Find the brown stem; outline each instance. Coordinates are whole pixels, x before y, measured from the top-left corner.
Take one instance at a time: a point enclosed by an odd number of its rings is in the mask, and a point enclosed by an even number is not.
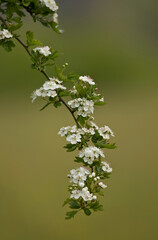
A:
[[[78,128],[82,128],[81,127],[76,118],[73,111],[71,109],[64,101],[60,96],[59,99],[65,106],[69,111],[74,119]]]

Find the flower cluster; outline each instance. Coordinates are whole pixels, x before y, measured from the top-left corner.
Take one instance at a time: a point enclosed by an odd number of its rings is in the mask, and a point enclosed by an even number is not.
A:
[[[73,190],[70,196],[70,198],[79,199],[81,197],[85,202],[94,200],[98,199],[96,198],[98,197],[89,192],[88,187],[84,187],[84,188],[81,189],[83,190]]]
[[[6,29],[2,29],[4,30],[0,31],[0,40],[12,38],[14,36]]]
[[[99,156],[104,157],[105,157],[105,156],[102,151],[98,148],[96,147],[90,146],[83,149],[84,150],[79,151],[78,156],[81,158],[83,158],[84,162],[90,164],[92,164],[93,163],[95,159],[99,158]]]
[[[37,97],[41,97],[43,98],[48,97],[55,98],[57,95],[56,89],[57,91],[57,89],[64,90],[67,88],[62,85],[62,81],[60,81],[56,78],[50,78],[49,77],[50,81],[46,81],[41,88],[38,89],[34,91],[31,97],[32,99],[32,103]]]
[[[77,169],[73,169],[69,172],[71,173],[67,176],[70,178],[70,182],[72,182],[79,185],[81,187],[83,187],[85,184],[85,180],[86,182],[87,177],[90,173],[89,170],[85,169],[87,168],[81,167]]]
[[[81,142],[81,140],[84,135],[88,135],[91,136],[95,134],[95,132],[93,128],[88,128],[90,129],[83,127],[85,128],[77,128],[77,127],[75,124],[74,126],[70,127],[72,126],[62,127],[58,133],[61,137],[66,136],[66,140],[72,144],[76,144],[77,142]]]
[[[44,47],[37,47],[33,49],[34,52],[38,52],[42,55],[44,55],[46,57],[52,54],[50,50],[50,47],[46,46]]]
[[[76,109],[78,117],[79,116],[86,117],[92,114],[93,114],[94,110],[94,102],[92,100],[88,100],[85,98],[76,98],[76,99],[69,101],[68,104],[71,108]]]

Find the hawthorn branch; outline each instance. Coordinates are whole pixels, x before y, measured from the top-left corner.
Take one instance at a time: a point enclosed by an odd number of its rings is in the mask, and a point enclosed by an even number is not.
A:
[[[71,109],[64,100],[60,97],[59,96],[59,101],[61,101],[65,106],[71,114],[73,118],[74,119],[76,124],[78,128],[82,128],[81,127],[76,118],[73,111]],[[30,57],[31,55],[31,53],[28,47],[22,40],[15,36],[15,38],[26,51],[27,52]],[[47,80],[51,80],[50,79],[48,75],[45,71],[40,69],[41,68],[36,69],[41,72],[46,78]],[[0,19],[4,25],[5,25],[8,29],[9,25],[6,21],[1,15],[0,18]]]

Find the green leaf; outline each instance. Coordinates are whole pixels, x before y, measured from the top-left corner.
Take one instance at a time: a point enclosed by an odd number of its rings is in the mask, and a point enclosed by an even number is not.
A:
[[[95,144],[99,141],[103,140],[102,139],[102,138],[98,132],[95,132],[95,133],[92,138],[92,142]]]
[[[58,108],[59,107],[61,106],[61,102],[59,101],[55,101],[54,103],[54,107]]]
[[[63,147],[66,148],[67,148],[67,152],[72,152],[73,151],[78,147],[76,145],[72,144],[67,144],[67,145]]]
[[[71,212],[67,212],[66,215],[65,219],[68,220],[72,218],[74,218],[74,217],[77,213],[79,211],[69,211]]]
[[[28,31],[26,32],[27,44],[29,46],[38,46],[43,44],[38,40],[35,40],[34,37],[34,33],[30,31]]]
[[[73,200],[69,202],[70,206],[70,208],[75,209],[79,209],[81,207],[79,203],[77,201]]]
[[[103,205],[100,205],[99,201],[94,202],[96,203],[92,203],[91,202],[90,207],[93,211],[103,211]]]
[[[22,0],[22,4],[26,7],[28,7],[30,5],[30,1],[28,0]]]
[[[64,91],[66,90],[62,91],[59,93],[60,98],[61,97],[66,96],[70,96],[72,94],[68,91]]]
[[[111,144],[98,143],[94,144],[98,147],[103,148],[111,149],[115,149],[116,147],[115,143]]]
[[[101,191],[96,192],[101,196],[104,196],[104,193]]]
[[[68,197],[64,202],[62,206],[64,207],[66,205],[70,202],[70,199]]]
[[[56,23],[52,21],[48,23],[53,30],[57,33],[60,34],[61,32],[59,29],[59,25]]]
[[[100,101],[96,102],[95,101],[94,105],[101,106],[105,105],[107,103]]]
[[[78,116],[77,120],[83,127],[85,123],[85,121],[86,119],[84,117],[80,116]]]
[[[74,161],[79,163],[84,161],[82,160],[84,159],[77,157],[76,157],[76,159]]]
[[[41,112],[43,110],[51,104],[51,102],[48,102],[47,104],[43,106],[40,110]]]
[[[7,41],[2,42],[2,46],[6,51],[10,52],[11,51],[14,46],[15,48],[15,45],[13,41],[11,40]]]
[[[84,213],[88,216],[92,215],[91,214],[91,211],[87,208],[84,208]]]

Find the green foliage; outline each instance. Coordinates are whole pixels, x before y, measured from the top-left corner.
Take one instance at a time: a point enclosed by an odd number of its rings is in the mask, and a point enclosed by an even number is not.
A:
[[[40,110],[41,111],[48,107],[52,102],[49,102],[43,106]]]
[[[84,208],[84,211],[85,215],[90,216],[91,215],[91,211],[87,208]]]
[[[75,150],[76,150],[77,146],[77,144],[68,144],[65,146],[63,147],[67,149],[67,152],[71,152]]]
[[[69,202],[70,208],[75,209],[80,209],[81,207],[79,203],[77,202],[79,201],[73,200],[72,200]]]
[[[43,44],[38,40],[35,40],[34,37],[34,33],[30,31],[27,31],[26,34],[27,41],[27,45],[28,47],[33,46],[38,46]]]
[[[79,212],[77,211],[69,211],[71,212],[67,212],[66,215],[65,219],[68,220],[72,218],[74,218],[74,216]]]
[[[70,199],[68,197],[64,202],[62,206],[64,207],[66,205],[70,202]]]
[[[103,205],[100,205],[99,201],[97,201],[95,202],[93,204],[93,202],[89,204],[91,210],[92,209],[94,211],[103,211]]]
[[[0,44],[7,52],[13,51],[12,50],[15,46],[14,42],[11,40],[2,40],[1,39]]]

